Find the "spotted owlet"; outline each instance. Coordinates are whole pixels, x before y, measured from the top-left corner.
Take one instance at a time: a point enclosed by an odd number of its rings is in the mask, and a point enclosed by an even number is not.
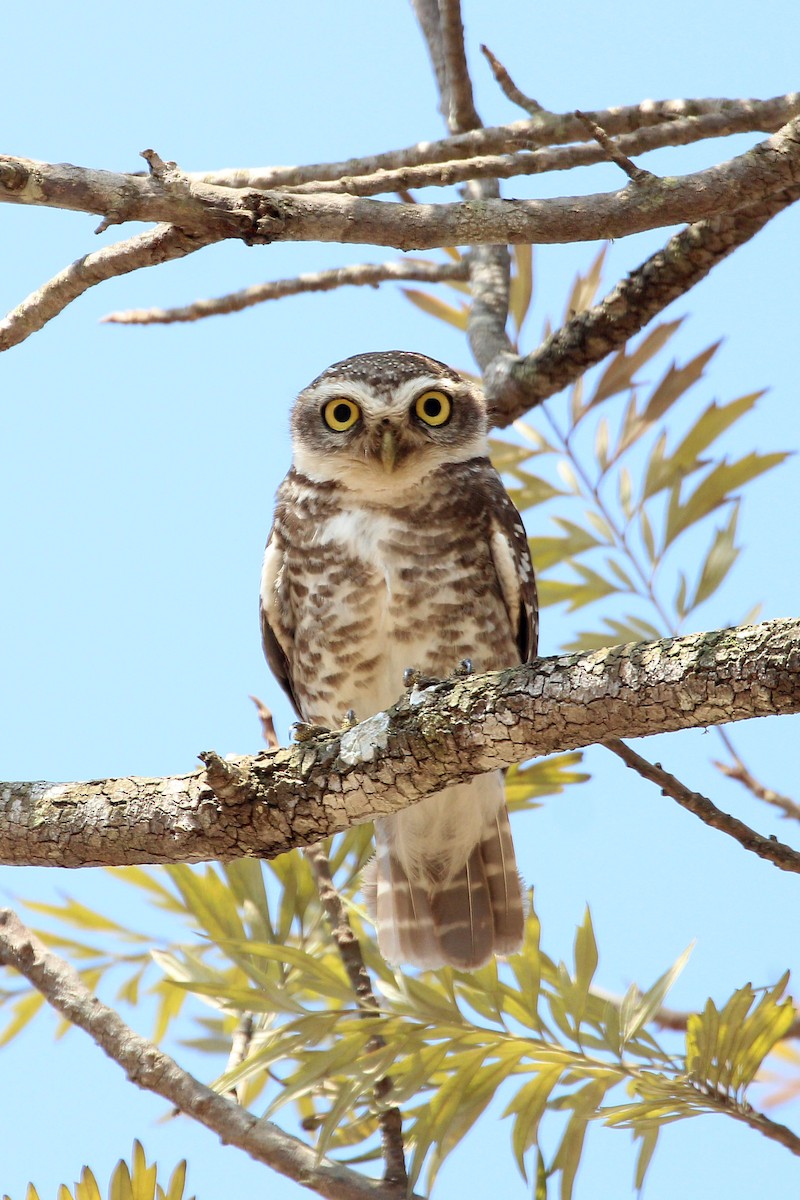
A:
[[[338,728],[350,708],[362,719],[391,706],[401,693],[404,669],[411,666],[432,677],[447,677],[460,660],[470,659],[476,672],[498,670],[534,658],[537,640],[537,599],[527,541],[521,521],[488,457],[486,407],[478,389],[444,364],[417,353],[396,351],[357,355],[328,368],[300,393],[292,412],[293,465],[279,489],[274,524],[266,550],[261,587],[262,635],[268,663],[303,721]],[[392,816],[376,820],[377,854],[364,890],[371,893],[380,949],[387,961],[431,968],[447,964],[468,970],[519,948],[523,931],[523,902],[505,803],[502,771],[447,788]]]

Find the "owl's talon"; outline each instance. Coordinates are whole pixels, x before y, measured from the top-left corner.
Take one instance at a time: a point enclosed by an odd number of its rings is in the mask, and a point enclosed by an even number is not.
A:
[[[341,731],[346,731],[358,724],[358,720],[355,711],[351,708],[346,711],[341,727]]]
[[[462,678],[467,677],[474,673],[473,661],[469,658],[463,658],[457,665],[451,674],[451,678]]]
[[[403,672],[403,685],[406,690],[410,690],[416,685],[417,681],[420,677],[420,673],[418,669],[414,667],[406,667]]]
[[[291,732],[293,740],[298,743],[303,743],[312,740],[317,737],[329,734],[331,731],[328,727],[317,724],[298,721],[291,726]]]

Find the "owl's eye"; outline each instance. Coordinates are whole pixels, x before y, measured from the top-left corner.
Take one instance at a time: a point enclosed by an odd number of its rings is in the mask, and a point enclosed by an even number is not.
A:
[[[436,390],[425,391],[417,400],[414,410],[418,418],[426,425],[436,427],[444,425],[450,418],[452,409],[451,400],[444,392]]]
[[[343,398],[334,398],[326,403],[323,409],[323,419],[329,428],[338,432],[346,431],[356,424],[361,415],[359,407],[351,400]]]

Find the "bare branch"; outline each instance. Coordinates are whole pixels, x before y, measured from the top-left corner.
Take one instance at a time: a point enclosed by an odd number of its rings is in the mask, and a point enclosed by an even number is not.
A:
[[[633,183],[645,183],[654,178],[653,174],[637,166],[606,133],[600,126],[580,110],[576,110],[576,116],[583,121],[593,138],[605,152],[609,160],[619,166]]]
[[[180,1111],[216,1133],[222,1141],[244,1150],[249,1156],[330,1200],[374,1200],[387,1195],[385,1184],[362,1176],[349,1168],[317,1157],[317,1152],[264,1118],[258,1118],[235,1102],[211,1090],[182,1069],[173,1059],[128,1027],[116,1012],[90,993],[71,966],[50,952],[9,908],[0,910],[0,964],[15,968],[45,997],[49,1004],[74,1025],[82,1028],[137,1086],[162,1097]]]
[[[608,155],[598,144],[576,144],[563,147],[522,150],[507,155],[489,155],[375,172],[371,174],[346,176],[334,181],[312,181],[284,189],[293,194],[341,193],[360,196],[371,196],[430,186],[445,187],[475,179],[505,179],[573,169],[607,161]],[[677,119],[646,127],[616,139],[614,145],[625,155],[637,155],[662,148],[692,144],[704,139],[728,135],[732,132],[774,132],[781,124],[765,130],[764,122],[751,120],[753,114],[743,113],[732,131],[730,120],[725,113],[712,113],[703,117]]]
[[[374,1016],[379,1010],[358,940],[354,932],[344,905],[332,877],[329,860],[322,845],[318,844],[309,848],[305,853],[313,872],[322,904],[362,1015],[366,1017]],[[385,1103],[392,1090],[392,1080],[388,1075],[376,1082],[373,1091],[378,1110],[378,1117],[385,1165],[384,1180],[389,1185],[406,1187],[408,1180],[406,1168],[402,1128],[402,1116],[398,1107]],[[381,1036],[377,1035],[368,1042],[367,1051],[383,1048],[387,1044]]]
[[[472,86],[466,59],[463,25],[460,0],[439,0],[440,29],[446,73],[449,106],[448,123],[451,132],[458,133],[480,128],[482,123],[475,107]]]
[[[783,816],[800,820],[800,806],[792,799],[765,786],[753,776],[737,752],[730,738],[722,728],[717,731],[733,760],[733,765],[714,761],[714,766],[729,778],[740,783],[758,799],[780,810]]]
[[[196,237],[170,225],[160,225],[153,229],[80,258],[29,296],[0,322],[0,351],[9,349],[40,329],[88,289],[106,280],[144,267],[157,265],[190,254],[215,240],[211,237]]]
[[[504,94],[511,102],[530,114],[534,116],[544,111],[543,106],[533,99],[523,94],[511,78],[507,70],[486,45],[481,44],[480,49],[489,64],[494,77]]]
[[[708,825],[725,833],[735,839],[746,849],[785,871],[800,873],[800,853],[771,837],[764,837],[736,818],[720,810],[706,797],[689,789],[677,778],[662,768],[660,764],[652,764],[618,739],[611,739],[604,742],[605,746],[624,761],[626,765],[659,787],[663,795],[669,796]]]
[[[245,169],[231,168],[190,174],[191,180],[236,188],[266,189],[294,187],[316,181],[334,182],[346,177],[370,175],[379,171],[447,163],[454,160],[585,141],[589,136],[585,127],[573,112],[562,114],[543,112],[534,118],[503,126],[474,130],[437,141],[423,141],[412,146],[368,156],[330,163]],[[752,99],[681,99],[643,102],[639,104],[586,113],[611,136],[617,137],[650,127],[684,119],[700,121],[707,117],[719,118],[712,132],[700,136],[718,136],[747,131],[774,132],[800,113],[800,92],[761,101]],[[415,0],[415,8],[421,23],[420,10],[436,12],[436,0]],[[2,178],[2,162],[0,158],[0,187]]]
[[[437,264],[428,262],[401,261],[378,264],[356,264],[251,286],[219,298],[198,300],[186,306],[167,309],[158,308],[126,310],[110,313],[102,319],[106,322],[125,324],[142,324],[188,322],[214,315],[231,313],[261,303],[303,293],[328,291],[345,286],[379,286],[382,282],[417,281],[432,283],[467,280],[469,274],[467,262]]]
[[[508,314],[510,279],[510,259],[507,244],[492,246],[476,246],[471,249],[468,260],[472,303],[469,311],[467,333],[473,356],[482,369],[500,356],[511,353],[512,347],[505,331]],[[432,58],[441,57],[446,64],[446,90],[442,92],[441,105],[451,131],[456,132],[480,125],[480,119],[474,106],[463,41],[463,26],[460,9],[460,0],[440,0],[441,19],[438,25],[429,18],[423,28]],[[465,190],[469,199],[474,201],[497,200],[500,195],[499,182],[494,178],[469,181]],[[451,75],[456,77],[455,92],[450,91]]]
[[[125,219],[164,220],[204,236],[241,238],[249,243],[276,241],[316,241],[389,245],[402,249],[426,249],[440,246],[544,242],[558,243],[619,237],[664,225],[695,221],[769,200],[773,194],[800,183],[800,117],[767,140],[726,163],[685,176],[628,187],[621,192],[537,200],[500,200],[432,205],[413,205],[329,194],[312,197],[194,185],[188,194],[152,178],[144,179],[59,165],[29,164],[29,186],[11,194],[0,190],[0,199],[103,213],[120,203],[120,191],[126,191]]]
[[[343,732],[313,737],[288,749],[225,761],[210,752],[201,756],[207,770],[163,779],[134,778],[66,784],[0,783],[0,863],[75,866],[198,861],[250,856],[269,858],[297,846],[305,846],[379,815],[388,815],[448,785],[526,759],[606,741],[800,711],[800,618],[647,643],[633,643],[587,654],[547,658],[496,674],[454,679],[405,695],[395,706]]]
[[[625,188],[622,192],[541,200],[484,201],[435,205],[414,205],[332,195],[308,196],[243,191],[193,184],[188,192],[152,177],[145,179],[60,165],[28,164],[28,185],[11,193],[0,188],[0,199],[103,213],[113,210],[128,220],[164,220],[202,236],[237,237],[251,244],[273,241],[316,241],[389,245],[402,249],[425,249],[437,246],[544,242],[557,243],[619,237],[664,225],[698,220],[766,201],[775,193],[800,184],[800,117],[767,140],[727,163],[685,176]]]
[[[619,282],[599,304],[575,316],[530,355],[497,357],[483,377],[494,426],[505,427],[540,402],[567,386],[646,326],[653,317],[703,279],[720,261],[759,232],[775,215],[800,198],[800,186],[777,193],[761,205],[688,226],[626,278]]]

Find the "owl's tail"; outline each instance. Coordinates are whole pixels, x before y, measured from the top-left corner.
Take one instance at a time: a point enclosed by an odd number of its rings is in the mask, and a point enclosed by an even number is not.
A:
[[[503,805],[485,826],[480,840],[474,845],[465,865],[440,883],[412,881],[378,826],[376,857],[364,882],[365,897],[376,921],[379,949],[388,962],[433,969],[447,964],[462,970],[478,969],[494,955],[508,955],[521,949],[524,924],[524,908],[521,882],[518,875],[507,811]]]

